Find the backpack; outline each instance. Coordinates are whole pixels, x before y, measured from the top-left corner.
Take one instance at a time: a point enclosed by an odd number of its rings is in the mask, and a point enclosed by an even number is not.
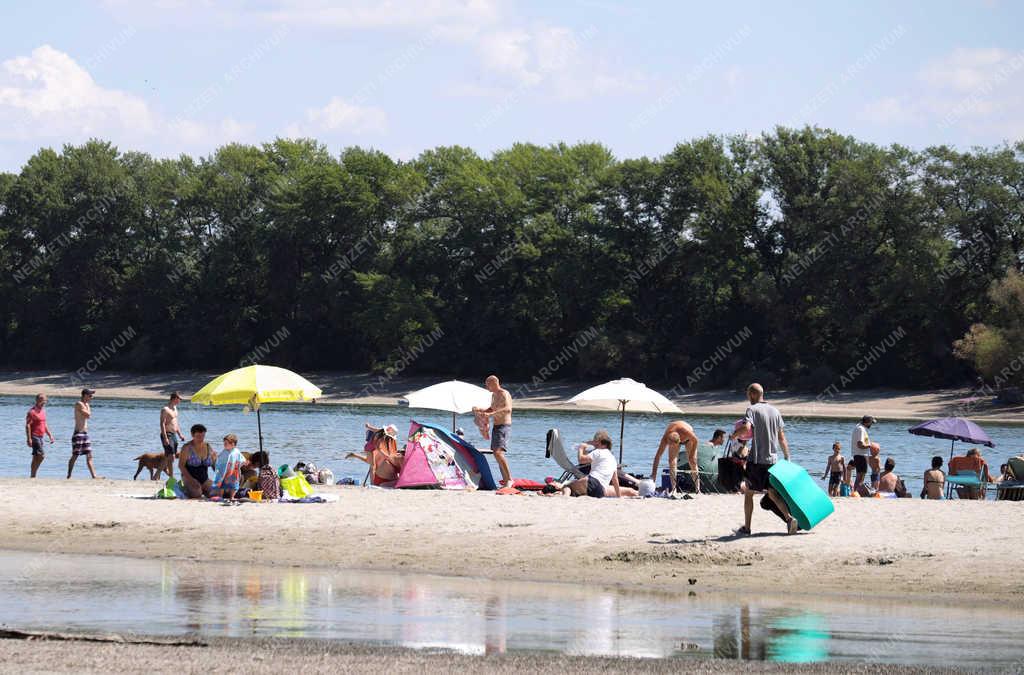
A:
[[[281,494],[279,479],[273,467],[266,465],[260,468],[258,480],[260,490],[263,492],[262,499],[266,501],[279,499]]]

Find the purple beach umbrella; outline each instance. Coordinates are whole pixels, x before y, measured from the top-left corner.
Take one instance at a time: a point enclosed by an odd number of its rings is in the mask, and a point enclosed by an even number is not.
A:
[[[909,433],[916,435],[933,437],[951,440],[951,458],[953,451],[953,447],[956,441],[960,441],[990,447],[995,447],[994,443],[980,427],[969,420],[956,417],[946,417],[922,423],[909,429]]]

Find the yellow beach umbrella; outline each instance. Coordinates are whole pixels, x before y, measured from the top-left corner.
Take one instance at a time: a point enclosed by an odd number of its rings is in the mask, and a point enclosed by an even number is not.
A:
[[[263,449],[263,443],[260,410],[261,404],[276,402],[314,401],[322,396],[322,390],[294,372],[279,367],[263,365],[253,365],[233,370],[219,376],[206,385],[191,397],[191,402],[207,405],[245,405],[255,410],[257,415],[260,451]]]

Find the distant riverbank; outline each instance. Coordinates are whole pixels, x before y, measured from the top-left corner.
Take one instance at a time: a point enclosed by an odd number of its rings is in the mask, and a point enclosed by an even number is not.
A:
[[[955,415],[993,422],[1024,423],[1024,405],[1007,406],[995,405],[990,397],[974,397],[968,390],[946,389],[925,392],[896,390],[827,391],[825,396],[807,393],[768,390],[768,399],[789,417],[838,418],[858,418],[865,414],[892,419],[919,420]],[[0,395],[30,396],[41,392],[51,396],[77,396],[84,383],[98,390],[98,397],[134,399],[162,399],[176,389],[187,397],[219,374],[214,372],[177,372],[150,374],[115,372],[92,373],[83,381],[74,372],[51,371],[1,371],[0,376]],[[305,376],[324,390],[323,404],[372,405],[396,405],[399,399],[410,392],[445,379],[439,376],[391,378],[365,373],[305,372]],[[647,383],[675,401],[685,415],[692,414],[734,416],[742,413],[747,405],[742,391],[684,391],[677,387]],[[521,409],[575,409],[574,405],[566,403],[573,395],[598,382],[574,382],[560,381],[538,384],[511,381],[504,383]]]

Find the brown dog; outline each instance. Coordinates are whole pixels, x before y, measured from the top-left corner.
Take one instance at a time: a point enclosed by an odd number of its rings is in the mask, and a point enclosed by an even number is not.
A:
[[[166,463],[166,456],[162,451],[155,453],[144,453],[135,458],[138,462],[138,468],[132,480],[136,480],[138,476],[144,468],[149,470],[151,480],[158,480],[161,472],[168,473]]]

